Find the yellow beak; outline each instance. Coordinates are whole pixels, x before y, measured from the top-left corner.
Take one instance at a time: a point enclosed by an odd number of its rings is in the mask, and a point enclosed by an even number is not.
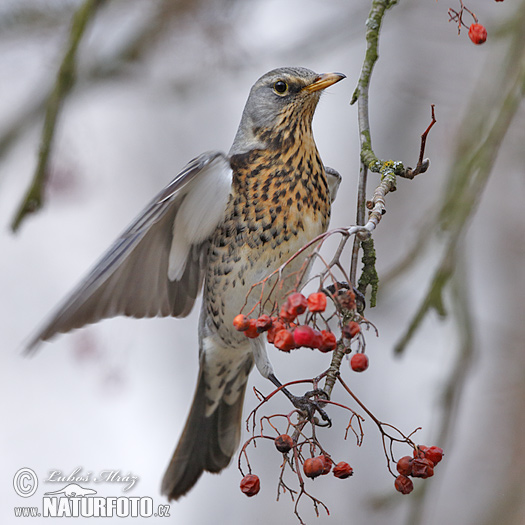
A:
[[[311,93],[318,91],[323,90],[332,85],[347,77],[343,73],[328,73],[319,75],[312,83],[304,87],[303,89],[308,92]]]

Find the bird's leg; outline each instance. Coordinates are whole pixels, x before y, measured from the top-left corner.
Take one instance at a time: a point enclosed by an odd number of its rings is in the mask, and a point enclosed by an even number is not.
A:
[[[278,388],[283,392],[297,409],[307,414],[308,419],[312,419],[315,413],[318,412],[327,425],[318,425],[331,427],[331,421],[327,413],[322,407],[326,404],[322,401],[311,398],[314,396],[324,396],[327,400],[327,395],[321,388],[306,392],[303,396],[296,396],[287,390],[283,385],[276,377],[273,373],[270,373],[267,378]]]

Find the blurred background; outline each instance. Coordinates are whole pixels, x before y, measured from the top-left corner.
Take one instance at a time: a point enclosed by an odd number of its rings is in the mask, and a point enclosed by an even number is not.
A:
[[[313,123],[321,158],[344,176],[331,221],[332,227],[354,225],[359,149],[356,107],[349,105],[364,56],[368,1],[275,0],[114,0],[103,3],[87,30],[78,52],[77,81],[62,108],[50,159],[45,208],[25,220],[15,234],[9,228],[35,171],[46,101],[65,53],[73,15],[82,3],[78,0],[0,0],[0,178],[1,458],[1,521],[6,524],[30,521],[14,517],[13,506],[40,504],[42,493],[59,487],[41,482],[54,469],[68,475],[80,466],[84,474],[110,470],[139,477],[129,496],[149,496],[161,504],[160,481],[180,434],[192,398],[197,372],[197,307],[187,319],[109,320],[45,343],[33,359],[21,356],[24,342],[134,216],[193,157],[209,149],[229,150],[251,85],[266,71],[284,65],[301,65],[319,72],[342,71],[348,78],[323,95]],[[455,271],[443,296],[447,318],[430,311],[402,355],[393,352],[425,295],[451,235],[438,226],[437,214],[469,165],[456,169],[470,138],[484,126],[472,120],[495,109],[506,75],[525,66],[523,49],[516,51],[516,21],[523,21],[524,1],[468,3],[490,35],[484,46],[476,46],[448,20],[448,7],[459,9],[459,2],[405,0],[386,14],[370,94],[371,131],[376,155],[415,166],[419,152],[419,137],[430,121],[430,104],[435,104],[438,123],[429,136],[426,153],[432,163],[428,172],[412,181],[399,180],[397,192],[387,196],[387,213],[374,235],[382,284],[377,307],[366,312],[380,335],[366,334],[370,369],[357,375],[343,365],[348,383],[376,416],[408,433],[420,426],[415,442],[444,447],[446,455],[432,479],[416,482],[416,491],[407,497],[395,492],[376,427],[365,417],[363,446],[343,440],[346,420],[338,413],[335,428],[318,435],[336,461],[347,461],[354,469],[354,477],[344,481],[327,476],[310,483],[310,491],[330,507],[331,515],[318,518],[306,498],[299,508],[305,523],[406,524],[525,524],[525,463],[521,439],[525,439],[525,325],[523,316],[525,229],[522,206],[525,197],[523,145],[525,141],[524,106],[518,105],[509,128],[500,133],[487,184],[478,186],[479,198],[448,262]],[[249,500],[238,489],[241,477],[234,463],[219,476],[205,474],[189,495],[171,506],[171,519],[150,518],[147,523],[298,523],[288,493],[275,502],[280,458],[269,441],[250,453],[252,468],[261,478],[261,493]],[[313,353],[271,354],[281,381],[313,376],[328,363]],[[22,467],[32,468],[42,479],[36,495],[24,500],[13,492],[13,474]],[[251,385],[269,393],[269,386],[253,372],[246,401],[246,413],[257,404]],[[99,495],[122,495],[121,485],[100,484]],[[379,177],[371,173],[369,196]],[[333,396],[351,404],[341,391]],[[419,239],[425,247],[412,252]],[[410,452],[400,446],[397,457]]]

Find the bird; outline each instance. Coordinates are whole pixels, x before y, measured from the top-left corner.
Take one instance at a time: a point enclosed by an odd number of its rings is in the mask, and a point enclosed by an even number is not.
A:
[[[204,471],[218,473],[229,464],[240,441],[243,403],[248,377],[255,364],[262,376],[275,380],[275,375],[262,338],[249,339],[233,328],[233,319],[243,308],[251,285],[260,281],[278,268],[309,241],[327,230],[332,206],[342,176],[322,163],[312,132],[312,119],[321,94],[326,88],[345,78],[341,73],[318,74],[303,67],[282,67],[263,74],[251,88],[233,144],[228,154],[217,151],[206,152],[189,162],[145,208],[113,244],[26,346],[29,353],[54,336],[106,318],[122,315],[138,318],[161,316],[184,317],[188,315],[202,290],[202,301],[198,327],[199,372],[192,404],[182,433],[162,481],[161,492],[170,500],[176,500],[189,492]],[[285,271],[292,272],[299,269],[292,264]]]

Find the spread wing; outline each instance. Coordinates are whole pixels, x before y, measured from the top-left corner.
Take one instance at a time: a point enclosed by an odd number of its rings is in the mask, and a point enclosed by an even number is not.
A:
[[[120,315],[135,317],[171,316],[184,317],[190,312],[202,285],[208,239],[223,218],[231,187],[232,174],[228,159],[221,152],[208,152],[194,159],[180,172],[166,188],[159,193],[106,252],[88,275],[72,292],[27,347],[28,352],[35,349],[39,342],[49,339],[58,333],[68,331],[102,319]]]

